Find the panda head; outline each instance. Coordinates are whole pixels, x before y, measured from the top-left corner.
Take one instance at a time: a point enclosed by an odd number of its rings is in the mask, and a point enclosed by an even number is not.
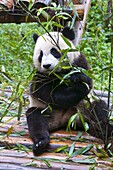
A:
[[[62,32],[54,32],[46,33],[41,36],[38,37],[38,35],[34,34],[33,38],[36,43],[35,47],[34,52],[33,60],[35,68],[38,69],[39,72],[43,72],[47,73],[53,70],[58,64],[62,56],[62,52],[60,51],[64,50],[69,49],[69,47],[63,37],[66,37],[71,45],[71,46],[73,49],[75,48],[72,41],[74,40],[75,36],[74,31],[69,28],[70,27],[65,27]],[[79,54],[79,52],[68,52],[66,55],[66,56],[68,59],[70,64],[73,64],[74,60],[76,60],[78,58]],[[59,67],[55,70],[57,71],[61,71],[61,67],[57,66]]]

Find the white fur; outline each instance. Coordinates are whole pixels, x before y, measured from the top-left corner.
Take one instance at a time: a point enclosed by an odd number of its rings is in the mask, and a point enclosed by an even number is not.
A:
[[[47,104],[42,101],[39,99],[38,100],[34,97],[31,95],[29,96],[30,106],[28,107],[33,107],[42,108],[42,109],[48,106],[47,105]]]
[[[61,36],[62,34],[63,33],[54,32],[49,33],[51,34],[52,38],[47,34],[47,33],[42,36],[40,36],[37,40],[35,47],[34,52],[33,60],[35,68],[36,68],[40,71],[43,72],[48,70],[43,67],[44,64],[51,64],[51,67],[48,69],[51,70],[58,64],[59,60],[60,59],[55,58],[50,52],[51,49],[54,48],[55,48],[60,51],[55,43],[56,42],[60,48],[62,50],[69,49],[69,47],[66,43]],[[81,52],[76,51],[74,52],[68,52],[67,55],[70,61],[70,63],[74,63],[72,62],[74,61],[79,57],[80,53]],[[39,63],[38,58],[40,54],[41,50],[43,53],[42,61],[43,62]],[[67,40],[70,42],[72,48],[75,49],[74,45],[73,45],[72,41]],[[54,41],[52,39],[53,37]]]
[[[44,68],[43,65],[51,64],[51,65],[48,70],[49,70],[50,71],[58,64],[59,60],[55,58],[52,54],[48,54],[50,55],[43,55],[42,61],[41,64],[41,70],[42,72],[47,71],[47,69]]]
[[[94,90],[92,89],[88,95],[88,99],[89,98],[91,103],[93,103],[95,101],[99,101],[99,97],[94,94]]]

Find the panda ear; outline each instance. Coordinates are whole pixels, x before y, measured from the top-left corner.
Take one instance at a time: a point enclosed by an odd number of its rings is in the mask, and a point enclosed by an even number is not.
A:
[[[75,39],[75,35],[74,30],[69,28],[70,27],[64,27],[64,28],[62,32],[63,36],[64,36],[70,40],[71,40],[71,41]]]
[[[39,36],[35,33],[33,35],[34,42],[36,43],[37,40]]]

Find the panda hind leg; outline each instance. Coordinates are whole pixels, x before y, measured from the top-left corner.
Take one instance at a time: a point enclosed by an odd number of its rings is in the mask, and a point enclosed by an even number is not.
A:
[[[112,133],[113,129],[109,123],[108,118],[108,108],[106,103],[102,100],[98,99],[99,100],[96,100],[91,103],[90,102],[90,107],[88,108],[88,112],[89,114],[88,119],[87,119],[89,124],[89,128],[88,133],[94,136],[102,139],[105,140],[107,134],[108,138]]]
[[[45,119],[41,114],[41,109],[34,107],[32,107],[28,109],[26,113],[27,120],[29,133],[30,133],[30,136],[33,142],[33,146],[32,147],[34,155],[36,156],[40,154],[45,150],[47,145],[48,145],[50,140],[49,136],[48,125]]]

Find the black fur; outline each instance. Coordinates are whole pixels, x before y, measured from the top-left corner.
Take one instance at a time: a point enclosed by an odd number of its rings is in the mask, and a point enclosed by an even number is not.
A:
[[[84,103],[81,104],[81,102],[78,106],[79,109],[84,118],[84,119],[88,124],[89,126],[88,133],[92,135],[93,136],[100,138],[104,140],[106,135],[106,131],[107,132],[107,136],[110,136],[111,134],[111,129],[113,130],[110,124],[108,124],[108,109],[107,105],[103,100],[99,99],[100,100],[94,99],[96,100],[91,103],[89,101],[89,107],[84,107]],[[108,133],[107,130],[107,125],[108,127]]]
[[[56,58],[60,58],[61,57],[61,53],[60,52],[59,53],[57,49],[53,48],[50,50],[50,51],[52,55]]]
[[[78,104],[82,99],[87,96],[89,92],[92,87],[92,82],[91,78],[90,78],[83,73],[75,73],[70,76],[70,82],[71,86],[64,84],[65,83],[61,84],[60,83],[61,80],[57,78],[54,75],[46,76],[42,73],[37,72],[37,76],[36,74],[33,80],[33,83],[31,83],[30,90],[32,95],[38,100],[38,98],[45,102],[45,103],[49,104],[53,107],[58,108],[63,108],[65,109],[73,107],[73,106]],[[88,89],[84,82],[88,84],[90,88]],[[43,79],[42,77],[43,74]],[[40,80],[41,78],[41,82]],[[82,88],[82,92],[81,90]]]
[[[35,33],[33,35],[34,42],[36,43],[37,40],[39,36]]]
[[[106,130],[106,125],[108,124],[107,117],[108,113],[107,112],[108,109],[106,105],[102,100],[96,101],[96,100],[92,103],[90,103],[90,107],[87,108],[85,104],[82,100],[87,96],[89,92],[92,87],[92,81],[89,77],[82,73],[75,73],[70,76],[70,87],[65,84],[60,84],[60,80],[53,75],[49,75],[37,72],[30,87],[31,96],[43,103],[50,106],[44,111],[45,108],[32,108],[28,109],[27,114],[27,120],[30,134],[34,144],[33,145],[33,152],[35,155],[39,155],[41,153],[45,151],[46,147],[49,143],[49,132],[53,131],[66,125],[70,117],[77,112],[77,109],[79,109],[84,118],[88,123],[89,124],[89,128],[88,132],[92,135],[103,139],[105,138]],[[108,126],[108,131],[111,131],[111,126]],[[89,88],[83,83],[83,82],[87,83],[89,86]],[[77,123],[77,126],[83,126],[79,123]],[[107,134],[110,135],[110,133]]]
[[[74,62],[73,64],[76,68],[76,66],[79,67],[86,69],[84,70],[89,70],[90,68],[88,63],[85,57],[81,52],[80,55]]]
[[[71,116],[77,111],[76,108],[72,108],[75,106],[83,99],[87,96],[89,92],[92,87],[92,81],[89,77],[82,73],[75,73],[70,76],[70,86],[65,84],[66,83],[60,84],[61,80],[57,78],[53,75],[49,75],[49,76],[39,72],[37,72],[32,81],[30,87],[30,93],[35,99],[40,101],[47,105],[48,105],[53,109],[51,110],[47,109],[42,115],[41,113],[44,108],[32,108],[28,109],[27,114],[26,112],[28,125],[30,135],[33,141],[33,151],[35,155],[37,155],[44,151],[49,142],[49,132],[64,126],[68,121]],[[84,82],[88,84],[89,88],[84,84]],[[47,117],[45,116],[48,115]]]
[[[72,41],[73,40],[75,39],[75,34],[72,28],[71,30],[69,27],[65,27],[62,32],[63,35],[67,38]]]
[[[50,139],[49,138],[48,125],[46,121],[42,115],[41,114],[41,109],[40,109],[33,107],[31,108],[29,108],[26,113],[28,126],[30,135],[34,143],[33,146],[33,151],[35,155],[39,155],[44,149],[48,144]]]

